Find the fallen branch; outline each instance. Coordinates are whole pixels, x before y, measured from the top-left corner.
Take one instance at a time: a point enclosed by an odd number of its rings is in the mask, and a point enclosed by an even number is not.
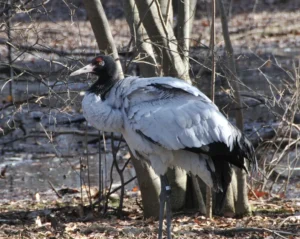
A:
[[[137,176],[135,176],[133,177],[127,181],[125,182],[124,182],[123,186],[125,186],[136,179],[137,179]],[[122,188],[122,185],[120,185],[120,186],[112,190],[108,195],[109,196]]]
[[[123,187],[124,187],[128,184],[135,180],[136,178],[137,180],[137,176],[135,176],[133,177],[127,181],[123,183],[125,184],[121,185],[114,189],[109,192],[106,196],[106,198],[109,198],[110,194],[111,195],[122,188]],[[104,198],[99,199],[99,197],[96,201],[96,202],[93,203],[93,207],[94,206],[98,204],[100,203],[98,202],[104,199]]]
[[[54,187],[52,183],[48,180],[48,183],[53,191],[54,191],[58,198],[62,198],[62,197]]]

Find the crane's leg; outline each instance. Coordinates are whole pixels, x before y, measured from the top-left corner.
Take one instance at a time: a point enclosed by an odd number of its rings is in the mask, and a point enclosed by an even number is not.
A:
[[[171,239],[171,206],[170,199],[171,189],[168,182],[167,178],[164,174],[164,176],[161,176],[161,185],[160,204],[159,223],[159,237],[157,238],[161,239],[162,237],[162,233],[164,214],[165,205],[166,203],[167,215],[167,238],[170,239]]]
[[[160,200],[160,205],[159,220],[159,234],[158,238],[161,239],[162,239],[163,224],[164,214],[165,203],[164,198],[162,190],[161,189]]]
[[[161,181],[161,187],[160,200],[160,204],[159,221],[159,234],[158,238],[161,239],[162,239],[163,224],[164,214],[165,204],[166,200],[165,193],[165,181],[163,177],[167,177],[166,176],[162,176],[160,177]]]
[[[169,183],[166,187],[166,211],[167,227],[167,238],[170,239],[171,239],[171,224],[172,220],[171,203],[171,198],[170,200],[171,193],[171,189],[169,185]]]

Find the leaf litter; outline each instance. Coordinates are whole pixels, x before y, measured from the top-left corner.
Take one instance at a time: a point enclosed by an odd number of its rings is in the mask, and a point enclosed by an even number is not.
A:
[[[96,208],[91,210],[87,196],[83,198],[83,206],[79,205],[78,195],[72,191],[72,197],[69,196],[67,201],[62,198],[54,200],[41,199],[23,200],[2,202],[0,205],[0,238],[157,238],[158,228],[158,221],[152,218],[143,220],[142,212],[135,200],[141,200],[140,195],[137,199],[127,195],[124,201],[123,218],[119,219],[116,215],[115,211],[112,207],[105,216],[101,215]],[[238,218],[215,217],[212,219],[208,219],[196,212],[188,216],[183,213],[174,215],[172,223],[172,233],[175,238],[267,238],[278,238],[299,239],[300,211],[300,200],[298,199],[267,199],[257,199],[254,201],[250,199],[253,210],[253,215],[248,217]]]

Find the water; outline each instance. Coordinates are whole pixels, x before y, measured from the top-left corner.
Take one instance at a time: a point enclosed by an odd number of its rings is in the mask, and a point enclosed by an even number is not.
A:
[[[99,153],[88,157],[89,161],[87,164],[87,157],[83,156],[80,161],[80,157],[76,156],[72,157],[64,157],[60,158],[50,154],[42,154],[33,156],[25,153],[8,156],[2,157],[0,161],[0,169],[3,169],[6,165],[6,171],[5,178],[0,179],[1,196],[0,200],[15,200],[20,199],[33,198],[36,193],[43,195],[48,198],[56,197],[55,193],[51,190],[50,183],[58,190],[64,188],[78,189],[79,191],[81,185],[89,185],[92,187],[99,187]],[[104,187],[108,188],[110,183],[110,170],[113,161],[112,156],[109,152],[106,156],[106,161],[104,155],[102,155],[102,169],[103,171]],[[126,181],[135,176],[134,170],[129,163],[129,167],[126,167],[123,174]],[[120,179],[115,169],[112,174],[113,181],[112,188],[120,187]],[[126,186],[126,190],[130,190],[136,186],[137,182],[133,181]],[[125,165],[126,160],[119,157],[118,163],[121,168]],[[82,167],[82,177],[80,177],[80,162]],[[88,168],[90,177],[88,181]]]

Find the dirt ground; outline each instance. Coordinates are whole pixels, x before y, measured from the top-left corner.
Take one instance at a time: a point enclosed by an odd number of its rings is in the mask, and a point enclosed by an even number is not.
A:
[[[125,205],[122,219],[117,217],[115,212],[112,208],[105,217],[101,216],[96,208],[93,210],[89,209],[87,197],[83,199],[86,206],[83,207],[79,206],[80,196],[75,194],[67,199],[45,200],[39,199],[37,195],[31,200],[27,200],[9,201],[0,205],[0,238],[157,238],[158,222],[152,219],[143,220],[139,197],[125,196]],[[235,218],[215,217],[212,219],[208,219],[195,212],[181,212],[174,215],[173,220],[172,235],[176,238],[267,238],[280,238],[299,239],[299,226],[300,220],[299,216],[300,204],[299,200],[289,200],[273,197],[274,198],[256,200],[251,202],[253,209],[253,216],[241,218]]]

